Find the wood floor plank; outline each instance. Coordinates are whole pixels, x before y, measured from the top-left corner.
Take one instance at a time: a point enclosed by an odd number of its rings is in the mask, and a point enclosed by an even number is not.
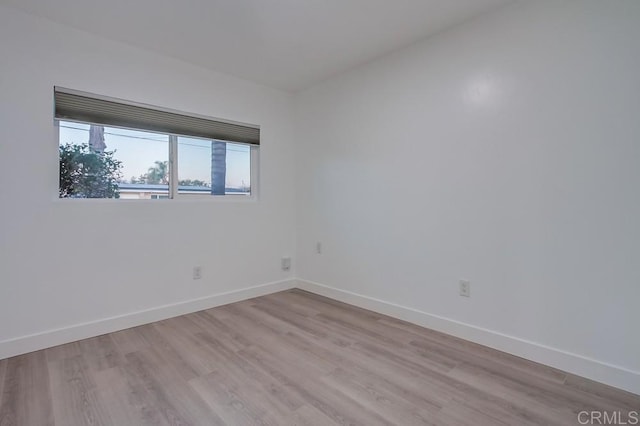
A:
[[[210,352],[197,335],[203,331],[199,327],[190,331],[184,327],[187,323],[194,324],[190,321],[186,320],[182,323],[166,321],[154,324],[154,327],[166,342],[170,344],[177,354],[184,362],[191,369],[199,376],[206,375],[214,371],[217,367],[214,358],[212,358]]]
[[[623,420],[631,410],[640,411],[640,396],[604,385],[473,343],[301,290],[293,289],[43,350],[0,361],[0,426],[67,425],[219,425],[255,424],[278,425],[464,425],[514,425],[523,426],[576,424],[580,410],[618,412]]]
[[[356,401],[333,387],[321,384],[319,379],[323,376],[305,374],[299,370],[290,368],[289,363],[272,355],[266,351],[261,351],[255,348],[241,351],[240,355],[254,364],[285,385],[295,390],[306,403],[313,406],[335,422],[339,424],[353,424],[382,425],[391,424],[376,412],[367,409]]]
[[[319,295],[299,289],[292,289],[283,293],[299,298],[298,300],[304,301],[306,300],[314,302],[322,312],[331,307],[343,310],[344,311],[349,312],[354,315],[360,315],[373,320],[377,320],[385,317],[384,315],[365,309]]]
[[[120,351],[114,342],[110,334],[106,334],[96,337],[82,340],[77,342],[80,352],[92,371],[99,371],[105,369],[112,368],[125,362],[123,357]]]
[[[443,372],[428,368],[416,370],[396,362],[377,351],[373,353],[369,353],[362,347],[355,345],[344,349],[346,353],[350,353],[351,359],[357,360],[358,364],[363,365],[369,373],[373,372],[408,397],[416,397],[426,403],[435,407],[442,407],[455,397],[460,397],[466,389],[465,385],[450,377]]]
[[[143,385],[149,395],[152,406],[160,413],[169,424],[200,425],[221,425],[226,424],[214,411],[210,410],[206,403],[183,378],[178,368],[174,369],[168,367],[162,356],[155,349],[151,348],[144,351],[130,353],[126,357],[129,362],[125,367],[127,374],[135,376]]]
[[[140,327],[139,333],[147,344],[147,348],[133,353],[145,353],[152,352],[159,355],[164,365],[178,372],[183,380],[187,381],[198,376],[197,372],[187,361],[183,359],[172,344],[165,339],[159,331],[155,328],[155,324],[150,324]],[[126,354],[125,358],[128,359],[130,354]]]
[[[504,400],[521,413],[523,417],[533,416],[537,413],[545,423],[553,424],[555,419],[556,424],[566,424],[575,420],[579,411],[593,408],[586,404],[577,405],[572,401],[563,400],[558,394],[552,394],[533,387],[522,387],[515,381],[501,377],[476,366],[461,364],[451,371],[450,375],[478,390]]]
[[[7,369],[8,359],[4,359],[0,360],[0,405],[2,401],[3,390],[4,386],[4,380]]]
[[[60,345],[45,349],[46,357],[49,362],[56,361],[83,355],[80,344],[81,340],[69,343]]]
[[[279,333],[283,331],[289,332],[293,331],[298,333],[323,340],[328,343],[334,344],[338,346],[348,346],[360,340],[371,338],[371,336],[360,334],[351,329],[347,328],[318,316],[319,315],[306,316],[291,312],[283,307],[269,306],[266,304],[257,304],[254,308],[252,312],[245,311],[242,313],[248,316],[257,317],[259,321],[267,323],[272,323],[275,318],[281,322],[272,325],[273,330]],[[321,305],[327,309],[334,309],[334,304]]]
[[[141,332],[143,333],[144,327],[136,327],[123,330],[117,332],[111,333],[111,337],[122,355],[142,350],[148,347],[149,343],[145,340],[141,334]]]
[[[236,324],[246,321],[250,321],[249,325],[258,323],[274,332],[269,340],[260,339],[260,336],[254,336],[253,341],[255,342],[253,346],[258,345],[262,347],[268,348],[272,347],[279,352],[283,352],[282,356],[286,357],[293,353],[304,352],[304,356],[296,356],[292,362],[303,364],[302,368],[308,368],[309,371],[314,370],[321,374],[327,374],[333,370],[335,366],[323,358],[314,353],[306,352],[295,340],[295,336],[300,335],[309,338],[315,338],[319,335],[326,337],[326,329],[315,328],[311,333],[308,329],[302,329],[294,325],[296,318],[283,315],[273,316],[268,314],[266,315],[255,307],[246,307],[238,307],[237,316],[233,318]]]
[[[433,420],[435,424],[443,426],[478,426],[525,425],[519,421],[511,423],[502,419],[490,416],[459,401],[453,401],[445,407],[437,414]]]
[[[282,332],[276,332],[277,327],[272,324],[267,317],[257,317],[253,316],[251,310],[241,307],[237,307],[231,318],[236,326],[245,333],[253,336],[254,346],[258,346],[268,348],[270,352],[288,360],[291,364],[292,369],[296,368],[309,374],[328,374],[334,367],[326,363],[319,362],[315,362],[307,357],[297,355],[293,349],[289,345]],[[257,333],[251,330],[259,330],[262,332]]]
[[[219,336],[225,340],[235,351],[252,345],[252,341],[246,336],[235,328],[233,321],[222,321],[205,311],[201,311],[196,313],[185,316],[200,327],[205,332],[212,335]]]
[[[92,376],[93,372],[100,369],[92,370],[82,355],[71,357],[52,361],[48,363],[48,367],[51,386],[57,391],[51,394],[55,419],[57,424],[70,425],[106,425],[111,424],[106,409],[96,395],[96,386]],[[100,364],[97,358],[93,368]]]
[[[278,411],[288,414],[292,411],[299,409],[304,403],[295,392],[283,385],[260,369],[251,364],[237,353],[210,334],[202,333],[199,337],[210,347],[214,354],[213,357],[218,362],[228,379],[244,386],[261,388],[272,407]],[[264,349],[256,348],[260,350]]]
[[[467,373],[488,380],[509,390],[512,395],[520,393],[532,398],[550,408],[557,406],[576,414],[584,410],[603,410],[616,411],[625,409],[624,402],[621,398],[614,401],[594,394],[570,388],[563,384],[542,380],[523,374],[518,370],[505,366],[501,371],[489,370],[480,364],[460,364],[455,370],[459,371],[463,370]],[[451,375],[457,374],[453,370]]]
[[[318,337],[327,337],[326,330],[315,327],[303,316],[291,311],[283,310],[273,306],[260,305],[252,306],[254,313],[255,310],[263,312],[262,318],[266,314],[281,321],[283,323],[296,329],[305,331],[306,333],[314,335]],[[277,334],[281,333],[282,326],[271,329]],[[241,309],[239,306],[234,309]],[[232,309],[232,306],[227,309]],[[246,309],[243,311],[246,313]]]
[[[425,409],[425,407],[413,405],[405,400],[400,396],[390,392],[382,386],[371,386],[363,383],[352,376],[347,374],[341,369],[336,369],[336,371],[330,375],[321,378],[321,382],[338,390],[356,401],[363,406],[370,410],[378,413],[390,423],[396,423],[404,425],[435,425],[430,418],[433,418],[433,413]]]
[[[225,423],[241,425],[247,424],[256,425],[268,425],[275,426],[279,425],[279,421],[272,416],[270,411],[264,409],[260,403],[264,398],[258,393],[251,392],[250,388],[234,382],[222,371],[216,371],[205,376],[193,379],[189,383],[209,406],[215,412],[220,416]]]
[[[288,291],[268,295],[258,298],[252,300],[253,304],[263,304],[281,307],[283,309],[289,310],[303,316],[308,317],[322,312],[317,303],[303,303],[306,302],[311,302],[307,298],[296,299],[294,294]]]
[[[121,365],[113,368],[99,371],[94,375],[97,386],[96,394],[105,407],[109,407],[108,414],[111,425],[163,426],[171,425],[153,405],[153,399],[146,389],[143,382],[133,374],[129,374]]]
[[[396,319],[388,317],[382,317],[377,322],[390,326],[389,333],[395,333],[399,330],[407,331],[413,334],[414,338],[408,343],[417,347],[428,346],[434,343],[453,350],[469,354],[477,358],[482,358],[513,367],[541,377],[545,379],[563,383],[566,376],[565,372],[509,354],[468,341],[462,340],[446,334],[425,328]]]
[[[564,384],[571,392],[575,391],[592,395],[607,401],[607,403],[613,406],[633,410],[640,411],[640,395],[636,395],[584,378],[568,373]]]
[[[282,425],[310,426],[321,425],[326,426],[337,425],[337,423],[332,420],[319,410],[310,405],[304,405],[287,417],[283,418]]]
[[[451,346],[434,340],[422,339],[410,342],[408,347],[416,354],[424,358],[443,360],[444,363],[447,359],[452,367],[463,363],[477,365],[488,371],[499,373],[508,368],[519,376],[530,377],[533,381],[543,377],[537,368],[524,368],[520,361],[514,363],[509,361],[505,362],[499,356],[489,357]],[[565,375],[563,374],[561,378],[554,374],[548,377],[548,379],[559,384],[564,382]]]
[[[4,381],[3,392],[0,398],[0,425],[4,426],[17,425],[54,425],[54,420],[46,356],[44,350],[26,354],[7,359]]]

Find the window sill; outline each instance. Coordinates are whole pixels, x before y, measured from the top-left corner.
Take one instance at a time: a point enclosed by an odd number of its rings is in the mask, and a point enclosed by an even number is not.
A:
[[[157,204],[192,204],[214,203],[214,204],[223,203],[241,204],[250,203],[255,203],[259,200],[257,196],[211,196],[207,197],[197,197],[183,198],[179,197],[174,199],[142,199],[88,198],[54,198],[53,202],[61,204],[84,204],[118,203]]]

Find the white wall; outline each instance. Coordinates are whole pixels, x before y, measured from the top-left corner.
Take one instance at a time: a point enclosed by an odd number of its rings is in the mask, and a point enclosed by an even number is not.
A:
[[[447,326],[465,336],[640,393],[640,225],[640,1],[553,1],[518,2],[311,88],[297,98],[298,277],[329,287],[324,292],[375,307],[385,302],[417,310]],[[472,298],[458,296],[458,279],[471,280]],[[315,241],[323,242],[323,254],[315,254]]]
[[[280,256],[294,254],[293,120],[291,95],[86,34],[0,6],[0,317],[0,359],[18,352],[132,324],[126,319],[45,338],[48,331],[124,315],[291,278],[291,274],[280,271]],[[256,203],[97,201],[57,200],[57,149],[52,114],[54,85],[206,115],[261,125],[260,200]],[[134,323],[218,302],[215,298],[172,310],[135,317]],[[193,265],[203,266],[203,279],[195,282],[190,277]],[[21,338],[36,333],[46,333],[31,340]]]

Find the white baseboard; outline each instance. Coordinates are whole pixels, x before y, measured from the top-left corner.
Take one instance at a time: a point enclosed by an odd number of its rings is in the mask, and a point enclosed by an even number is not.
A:
[[[304,280],[297,280],[296,287],[301,289],[386,315],[441,332],[486,346],[602,383],[640,395],[640,372],[631,370],[576,354],[491,330],[399,305],[347,291]]]
[[[6,340],[0,342],[0,359],[18,355],[161,320],[285,290],[295,287],[435,330],[496,349],[634,393],[640,395],[640,372],[614,365],[491,330],[355,293],[304,280],[291,280],[274,282],[162,306],[118,316],[111,317]]]
[[[293,288],[296,282],[295,280],[285,280],[212,295],[126,314],[55,329],[11,339],[0,341],[0,359],[6,358],[79,340],[145,324],[214,307]]]

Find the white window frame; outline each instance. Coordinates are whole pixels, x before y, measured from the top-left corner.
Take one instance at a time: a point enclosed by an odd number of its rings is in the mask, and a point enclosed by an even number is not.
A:
[[[178,192],[178,137],[185,136],[166,133],[157,133],[169,136],[169,150],[168,154],[169,174],[169,181],[168,200],[172,201],[187,202],[255,202],[258,200],[259,188],[259,145],[246,144],[250,146],[250,186],[251,190],[249,195],[237,195],[233,194],[225,195],[217,195],[205,194],[197,195],[191,194],[186,197]],[[126,203],[131,202],[147,202],[151,201],[156,202],[161,200],[151,199],[128,199],[106,198],[59,198],[59,170],[58,168],[58,175],[55,180],[57,182],[56,189],[56,200],[63,202],[122,202]],[[60,131],[60,121],[66,121],[92,125],[97,123],[91,123],[83,121],[54,119],[54,123],[56,147],[55,154],[59,161]],[[104,127],[121,128],[126,130],[141,131],[149,131],[144,129],[114,126],[106,126]],[[228,141],[223,142],[239,144],[241,142]]]
[[[255,145],[249,145],[250,149],[250,185],[251,191],[249,195],[238,195],[234,194],[218,195],[205,194],[197,195],[191,194],[187,197],[179,192],[177,183],[179,182],[177,165],[178,161],[178,139],[179,135],[169,135],[169,172],[170,176],[169,189],[170,199],[184,200],[187,198],[191,200],[208,199],[225,200],[229,198],[237,200],[241,200],[246,199],[253,200],[257,199],[257,184],[259,153],[259,146]],[[228,141],[223,142],[239,144],[238,142]]]

